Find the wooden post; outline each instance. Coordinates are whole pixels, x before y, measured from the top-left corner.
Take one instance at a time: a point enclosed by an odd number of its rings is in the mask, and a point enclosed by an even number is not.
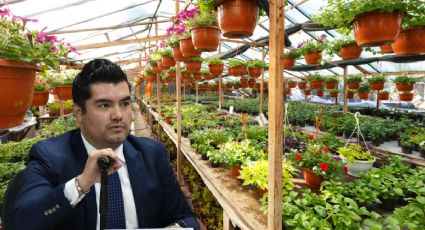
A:
[[[344,87],[343,91],[344,93],[343,108],[343,113],[347,113],[348,109],[347,110],[348,100],[348,91],[347,82],[348,68],[346,65],[344,68]]]
[[[196,104],[198,104],[198,83],[197,81],[195,85],[196,93]]]
[[[60,112],[60,116],[63,120],[64,118],[64,107],[63,100],[61,99],[59,99]]]
[[[283,96],[283,82],[282,75],[283,69],[280,61],[284,47],[284,6],[283,1],[277,0],[269,0],[269,16],[270,28],[269,39],[270,43],[269,52],[270,61],[269,74],[269,89],[268,112],[269,116],[268,137],[268,217],[267,226],[268,230],[282,229],[282,159],[284,146],[283,145],[283,107],[285,102]]]
[[[231,222],[231,221],[229,217],[229,216],[225,210],[223,208],[223,230],[233,230],[235,229]]]
[[[264,69],[261,74],[261,78],[260,91],[260,114],[263,113],[263,93],[264,77]],[[264,62],[265,56],[264,46],[262,49],[262,59]]]
[[[187,98],[186,97],[186,83],[187,82],[183,81],[183,99]]]
[[[159,123],[161,120],[161,89],[160,74],[158,73],[156,74],[157,78],[157,103],[158,121],[158,127],[157,132],[158,136],[158,140],[160,140],[160,127],[161,127]]]
[[[222,91],[222,78],[221,74],[217,77],[219,77],[219,83],[218,81],[219,86],[218,89],[219,93],[218,91],[219,101],[219,106],[218,110],[221,110],[222,108],[222,102],[223,98]],[[221,53],[221,44],[220,42],[218,50],[219,54]]]

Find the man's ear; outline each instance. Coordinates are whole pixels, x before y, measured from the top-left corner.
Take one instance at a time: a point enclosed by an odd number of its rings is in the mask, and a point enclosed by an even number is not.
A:
[[[75,104],[74,104],[73,108],[73,112],[77,120],[77,123],[81,123],[82,119],[82,112],[83,114],[81,107]]]

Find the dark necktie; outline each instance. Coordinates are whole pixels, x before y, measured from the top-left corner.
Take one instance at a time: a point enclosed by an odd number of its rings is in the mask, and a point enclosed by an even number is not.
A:
[[[108,217],[107,222],[108,229],[124,229],[126,228],[124,207],[122,191],[119,177],[118,172],[109,175],[108,188]]]

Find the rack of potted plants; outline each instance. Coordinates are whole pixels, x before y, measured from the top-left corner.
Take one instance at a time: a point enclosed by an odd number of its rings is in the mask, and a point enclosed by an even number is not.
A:
[[[382,91],[378,91],[377,96],[378,100],[389,100],[389,97],[390,93],[388,91],[384,90]]]
[[[201,10],[200,12],[193,17],[188,19],[186,22],[186,27],[188,27],[191,34],[193,44],[196,50],[204,52],[209,52],[216,51],[220,42],[220,38],[221,34],[220,28],[218,26],[217,13],[214,11],[206,12]]]
[[[302,55],[298,49],[292,49],[289,51],[284,52],[281,58],[281,60],[282,64],[285,69],[291,68],[295,65],[295,61],[301,57],[301,55]]]
[[[330,2],[313,17],[313,21],[320,23],[324,26],[338,28],[339,33],[348,34],[354,29],[354,33],[358,46],[374,46],[392,43],[397,37],[400,31],[402,18],[407,9],[407,5],[404,0],[397,0],[393,1],[385,0],[380,0],[376,1],[372,0],[352,0],[349,5],[344,1],[334,1]],[[386,25],[385,27],[376,25]]]
[[[309,85],[311,89],[315,89],[322,88],[323,86],[323,77],[316,73],[308,77],[309,83],[310,81]]]
[[[360,86],[358,90],[357,89],[358,93],[359,99],[366,100],[370,99],[369,98],[370,88],[368,84],[363,84],[361,85]]]
[[[192,40],[190,32],[187,31],[187,27],[185,31],[180,35],[179,44],[180,50],[183,57],[183,58],[187,58],[200,57],[202,53],[201,51],[196,50],[192,42]]]
[[[358,46],[355,39],[352,37],[341,37],[343,38],[338,38],[332,41],[328,47],[328,53],[332,55],[333,54],[339,54],[343,60],[356,59],[360,57],[362,51],[362,47]]]
[[[164,69],[167,70],[171,67],[175,66],[176,62],[173,57],[173,53],[172,49],[168,48],[164,48],[164,49],[159,50],[159,54],[161,57],[162,62],[163,66]]]
[[[414,96],[413,92],[407,91],[402,91],[404,92],[399,92],[399,97],[400,101],[412,101]]]
[[[359,173],[364,172],[366,172],[372,169],[373,164],[376,160],[376,158],[371,154],[369,150],[364,151],[360,145],[356,144],[349,144],[349,145],[342,147],[339,148],[338,151],[343,161],[346,165],[348,169],[348,174],[353,176],[355,177],[359,177]]]
[[[207,58],[206,61],[208,65],[209,69],[210,72],[212,76],[217,76],[221,75],[224,69],[224,62],[219,58]]]
[[[255,78],[259,77],[261,75],[262,71],[266,66],[265,62],[260,60],[254,59],[256,60],[251,60],[247,62],[248,74],[250,77]]]
[[[339,82],[338,78],[333,76],[331,77],[327,77],[323,78],[323,80],[325,83],[326,90],[327,89],[333,89],[337,88],[337,86]]]
[[[351,89],[358,89],[360,85],[361,81],[362,83],[362,78],[359,76],[355,76],[347,78],[346,83],[348,88]]]
[[[412,91],[415,83],[421,78],[416,78],[410,77],[407,75],[400,75],[395,78],[393,82],[396,83],[396,87],[398,91]]]
[[[189,58],[185,60],[185,63],[187,72],[191,73],[195,73],[200,72],[201,67],[202,63],[205,60],[201,57],[196,57],[192,58]]]
[[[304,54],[304,58],[307,64],[319,64],[322,58],[322,51],[328,46],[325,33],[318,38],[313,39],[309,39],[301,43],[296,47],[303,56]]]
[[[242,76],[245,74],[246,70],[246,62],[236,59],[230,59],[227,64],[228,67],[231,72],[231,75],[236,76]]]
[[[382,76],[375,76],[367,79],[368,82],[371,90],[383,90],[384,88],[384,84],[386,80],[386,76],[384,75],[380,75]]]

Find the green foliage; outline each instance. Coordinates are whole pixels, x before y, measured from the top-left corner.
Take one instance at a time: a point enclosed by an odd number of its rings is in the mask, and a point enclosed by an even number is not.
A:
[[[195,27],[212,26],[218,27],[218,21],[217,14],[215,11],[209,12],[202,12],[201,10],[200,14],[195,15],[193,18],[189,18],[186,22],[186,28],[187,26],[189,30]]]
[[[334,82],[338,83],[339,81],[337,77],[326,77],[322,79],[325,81],[323,82]]]
[[[283,57],[287,58],[291,58],[298,59],[300,58],[302,54],[299,49],[293,49],[289,51],[283,53]]]
[[[206,58],[206,63],[207,61],[208,65],[212,65],[223,64],[225,63],[219,58]]]
[[[161,57],[168,57],[166,56],[171,57],[173,56],[172,49],[166,48],[168,49],[163,49],[159,50],[159,53]]]
[[[401,76],[397,76],[394,80],[394,83],[407,84],[407,85],[414,84],[422,78],[416,78],[410,77],[407,75],[399,75]]]
[[[370,86],[367,84],[364,84],[360,85],[360,86],[358,90],[359,94],[360,93],[370,92]]]
[[[170,67],[168,70],[168,72],[176,72],[176,67]]]
[[[180,43],[179,45],[179,40],[177,36],[173,36],[171,37],[167,40],[167,44],[171,47],[179,47]]]
[[[158,63],[157,60],[153,59],[149,60],[149,65],[152,67],[158,67]]]
[[[338,153],[343,157],[343,159],[349,162],[353,162],[356,160],[369,161],[369,162],[374,160],[375,159],[369,151],[363,151],[362,147],[360,145],[356,144],[350,144],[350,145],[343,147],[342,147],[338,149]]]
[[[225,143],[221,148],[222,154],[222,158],[221,162],[226,164],[229,166],[233,166],[242,165],[247,161],[255,161],[265,156],[263,150],[260,150],[254,147],[251,143],[251,141],[247,139],[240,142],[232,141]]]
[[[321,37],[320,38],[310,39],[307,40],[298,45],[298,52],[299,52],[304,55],[309,53],[316,52],[322,52],[328,45],[328,43],[326,39],[326,35],[321,35]]]
[[[354,77],[349,77],[346,82],[349,83],[360,83],[362,82],[362,78],[359,76],[352,76]]]
[[[353,44],[357,44],[355,39],[351,36],[348,36],[344,37],[338,38],[332,41],[327,49],[329,54],[339,54],[339,50],[344,46],[352,45]]]
[[[245,66],[247,65],[247,63],[243,61],[236,59],[230,59],[227,64],[229,68],[230,67]]]
[[[257,60],[252,60],[248,61],[248,62],[246,66],[249,68],[257,68],[255,67],[261,68],[265,68],[267,66],[266,63],[260,60],[259,60],[255,59]]]
[[[75,77],[79,72],[78,70],[68,69],[64,69],[59,72],[53,71],[46,71],[46,80],[49,87],[49,88],[53,88],[59,86],[72,86],[72,83]]]
[[[371,83],[385,82],[386,80],[386,76],[384,75],[380,75],[382,76],[375,76],[367,79],[368,82]]]
[[[405,30],[417,27],[421,27],[425,25],[425,5],[423,1],[410,0],[406,0],[407,10],[406,15],[404,15],[402,23],[402,29]]]
[[[37,92],[44,92],[46,89],[46,85],[43,83],[34,83],[34,91]]]
[[[202,62],[205,60],[201,57],[196,57],[189,59],[193,62]]]
[[[144,74],[145,76],[154,74],[150,66],[149,66],[144,70]]]
[[[316,73],[314,74],[313,74],[309,77],[308,78],[309,81],[323,81],[324,78],[320,75]]]

